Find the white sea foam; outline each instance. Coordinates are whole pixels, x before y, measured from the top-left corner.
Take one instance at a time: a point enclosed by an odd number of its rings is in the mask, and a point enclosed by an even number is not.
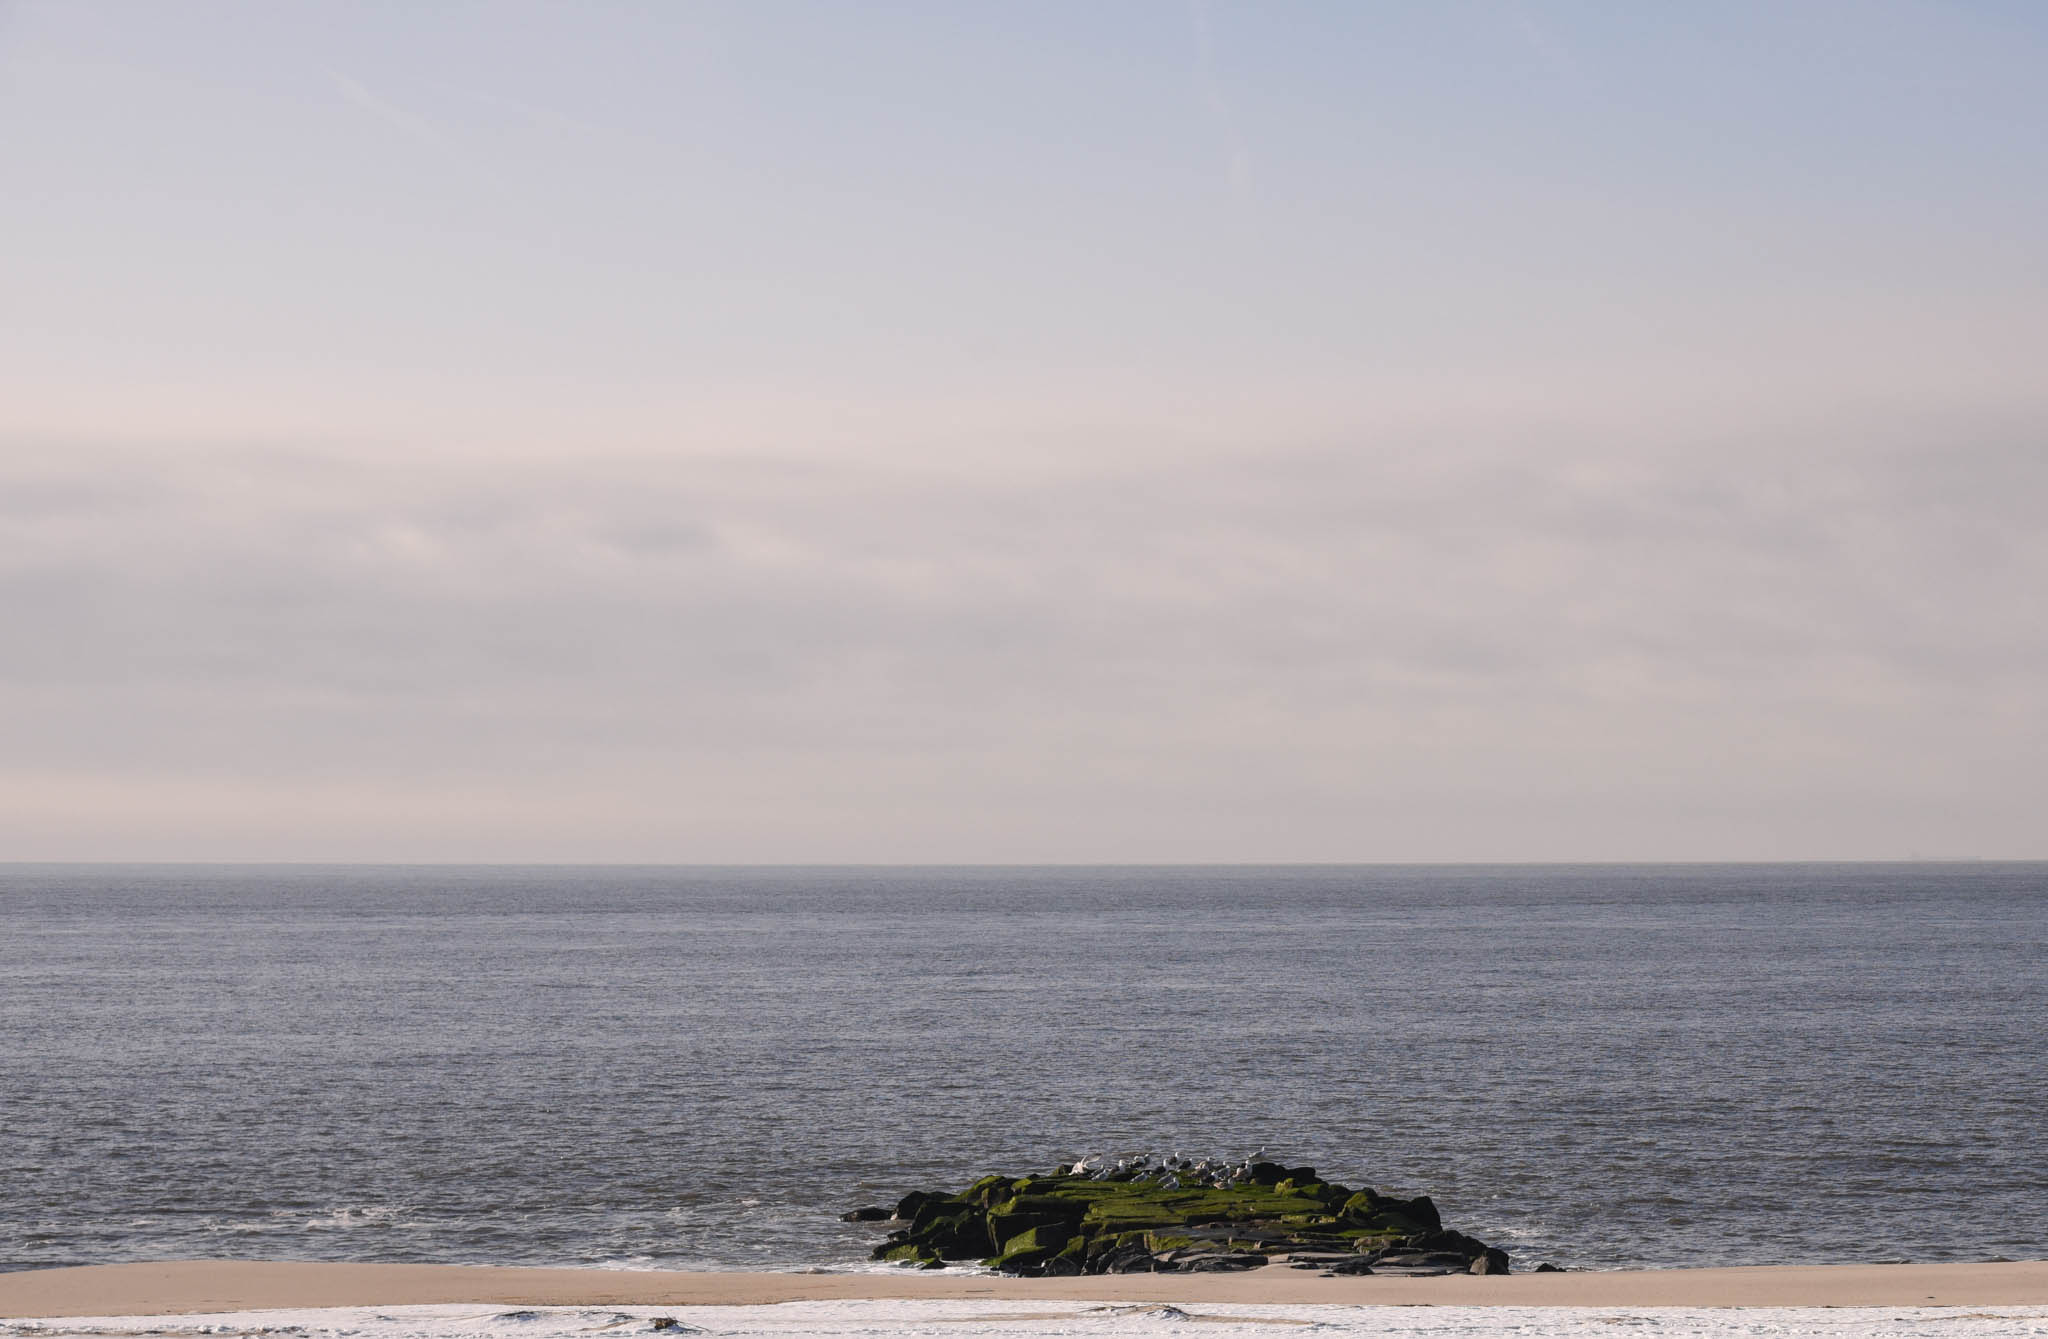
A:
[[[200,1336],[294,1339],[560,1339],[671,1334],[790,1339],[795,1336],[1106,1336],[1135,1339],[1219,1331],[1276,1335],[1296,1330],[1379,1339],[1568,1339],[1630,1335],[1703,1339],[1760,1336],[1788,1339],[2009,1339],[2048,1336],[2048,1307],[1552,1308],[1403,1306],[1103,1305],[1077,1302],[903,1301],[862,1300],[751,1306],[518,1308],[458,1305],[282,1310],[167,1316],[0,1321],[0,1339],[143,1339],[196,1339]]]
[[[337,1205],[327,1211],[305,1219],[303,1226],[309,1230],[351,1230],[364,1227],[388,1228],[402,1225],[409,1211],[409,1206],[397,1204]]]

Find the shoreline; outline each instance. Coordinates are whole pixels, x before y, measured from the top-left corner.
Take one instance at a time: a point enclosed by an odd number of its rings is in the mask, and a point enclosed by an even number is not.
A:
[[[1589,1307],[1626,1308],[2048,1306],[2048,1260],[1972,1263],[1730,1267],[1427,1278],[1321,1277],[1311,1271],[1272,1266],[1237,1273],[1108,1275],[1039,1279],[926,1272],[762,1273],[317,1262],[192,1260],[0,1272],[0,1318],[160,1315],[316,1308],[469,1303],[520,1306],[753,1306],[802,1301],[942,1300],[1276,1305]]]

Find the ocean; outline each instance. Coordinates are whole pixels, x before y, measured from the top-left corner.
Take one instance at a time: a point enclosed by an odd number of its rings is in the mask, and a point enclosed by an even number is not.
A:
[[[2048,1256],[2048,864],[1106,868],[752,868],[0,866],[0,1268],[192,1257],[791,1269],[860,1261],[879,1230],[837,1220],[845,1209],[1096,1153],[1149,1152],[1315,1164],[1331,1180],[1435,1197],[1448,1225],[1506,1247],[1519,1268],[1971,1260]]]

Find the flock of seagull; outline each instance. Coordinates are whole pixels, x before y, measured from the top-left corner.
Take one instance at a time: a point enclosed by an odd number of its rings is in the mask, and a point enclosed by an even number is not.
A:
[[[1206,1159],[1187,1159],[1176,1153],[1160,1156],[1141,1154],[1114,1157],[1099,1155],[1083,1158],[1063,1169],[1069,1174],[1096,1180],[1142,1180],[1156,1182],[1171,1190],[1191,1185],[1204,1185],[1220,1189],[1228,1189],[1245,1183],[1249,1179],[1251,1166],[1265,1158],[1263,1149],[1240,1161],[1229,1163]]]

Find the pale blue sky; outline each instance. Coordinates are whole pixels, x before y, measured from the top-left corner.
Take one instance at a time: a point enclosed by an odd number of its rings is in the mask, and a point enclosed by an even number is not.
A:
[[[0,676],[0,857],[800,860],[1409,859],[2038,856],[2048,773],[2044,398],[2048,10],[2022,3],[744,4],[0,3],[0,607],[13,645]]]

